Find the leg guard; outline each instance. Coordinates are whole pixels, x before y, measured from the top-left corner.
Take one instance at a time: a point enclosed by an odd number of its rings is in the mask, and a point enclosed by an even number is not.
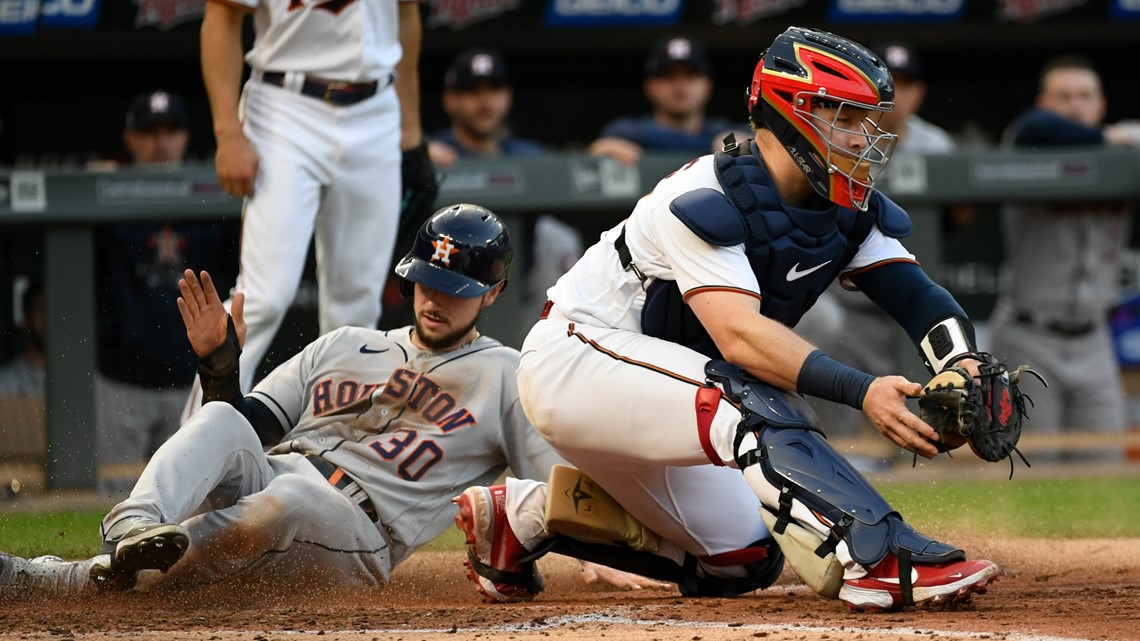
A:
[[[578,469],[556,464],[549,475],[545,508],[545,528],[556,536],[526,557],[530,561],[550,551],[663,581],[677,583],[682,594],[694,596],[734,596],[769,586],[778,578],[783,566],[783,555],[773,539],[758,541],[745,549],[713,556],[697,557],[686,554],[684,566],[656,554],[660,544],[659,536],[634,518],[604,490]],[[742,567],[746,576],[741,579],[711,576],[697,572],[701,563],[714,567]]]
[[[733,597],[770,586],[779,576],[783,567],[783,554],[773,538],[759,541],[743,550],[707,557],[698,557],[686,554],[684,564],[680,565],[662,556],[633,549],[623,544],[618,545],[582,542],[565,535],[557,535],[528,556],[528,560],[552,552],[599,564],[661,581],[676,583],[683,596]],[[712,576],[699,570],[702,564],[721,567],[738,566],[744,568],[746,577],[731,578]]]
[[[820,535],[821,544],[812,552],[821,559],[833,554],[840,542],[845,543],[852,562],[865,566],[875,565],[890,552],[899,557],[901,581],[909,581],[911,561],[922,563],[940,563],[965,559],[962,550],[933,540],[913,530],[860,473],[826,441],[810,408],[801,396],[760,382],[739,368],[724,361],[711,361],[705,370],[710,380],[720,384],[727,397],[741,407],[742,419],[738,426],[736,460],[742,470],[758,463],[762,472],[762,482],[754,482],[758,475],[750,475],[750,481],[764,506],[775,518],[770,527],[776,537],[786,537],[789,524],[794,523]],[[789,554],[789,561],[797,571],[815,576],[808,584],[829,591],[836,584],[817,568],[807,567],[801,555]],[[749,452],[742,446],[745,435],[756,435],[757,447]],[[796,535],[801,545],[810,540]]]
[[[633,549],[652,553],[659,549],[660,537],[631,515],[604,490],[578,469],[562,465],[554,465],[549,475],[545,507],[545,525],[547,530],[556,534],[562,534],[581,542],[610,544],[623,543]]]

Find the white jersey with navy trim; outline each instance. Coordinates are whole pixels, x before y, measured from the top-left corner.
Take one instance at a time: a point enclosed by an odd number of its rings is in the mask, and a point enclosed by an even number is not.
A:
[[[454,351],[434,352],[418,348],[410,341],[411,327],[382,331],[349,327],[324,335],[271,373],[249,395],[270,407],[289,432],[270,454],[293,452],[317,455],[338,466],[368,494],[393,545],[392,564],[396,565],[409,553],[437,536],[452,523],[456,510],[449,500],[470,486],[491,484],[507,466],[518,477],[545,480],[558,457],[534,431],[519,404],[515,375],[520,353],[485,335]]]
[[[670,211],[670,203],[679,196],[697,189],[708,188],[723,193],[714,171],[712,154],[697,159],[659,182],[653,192],[641,198],[627,220],[603,234],[600,241],[588,249],[581,260],[548,291],[548,296],[560,313],[571,321],[603,327],[641,332],[641,311],[645,301],[645,288],[655,279],[674,280],[686,296],[699,289],[731,289],[762,299],[763,293],[746,255],[743,243],[728,247],[713,246],[701,239]],[[843,271],[852,271],[885,261],[915,259],[898,240],[887,236],[876,225]],[[642,284],[634,270],[623,269],[613,244],[623,225],[633,263],[647,280]]]

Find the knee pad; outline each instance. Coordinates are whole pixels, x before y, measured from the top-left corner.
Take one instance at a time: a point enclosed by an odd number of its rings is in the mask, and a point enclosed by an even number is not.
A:
[[[719,384],[727,398],[738,406],[742,414],[734,444],[734,453],[738,466],[743,469],[757,462],[754,451],[740,452],[741,441],[747,433],[760,433],[767,427],[822,431],[814,411],[802,396],[770,385],[756,378],[742,368],[722,360],[711,360],[706,365],[706,376],[711,382]]]

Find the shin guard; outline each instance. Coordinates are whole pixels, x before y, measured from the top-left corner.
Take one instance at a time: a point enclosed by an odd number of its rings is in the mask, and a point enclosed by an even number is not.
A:
[[[758,464],[761,474],[746,475],[765,508],[774,518],[769,527],[780,540],[792,523],[819,535],[820,544],[811,552],[824,561],[843,542],[852,562],[871,567],[891,551],[904,562],[939,563],[964,559],[963,551],[915,532],[855,468],[827,442],[812,411],[800,395],[765,384],[725,361],[711,361],[705,370],[710,380],[721,385],[727,397],[741,408],[742,419],[738,426],[736,460],[742,470]],[[835,583],[827,564],[812,568],[790,553],[787,558],[797,571],[817,575],[815,583],[830,593]],[[747,435],[754,435],[758,446],[750,451],[744,441]],[[812,540],[796,532],[797,545],[807,545]]]

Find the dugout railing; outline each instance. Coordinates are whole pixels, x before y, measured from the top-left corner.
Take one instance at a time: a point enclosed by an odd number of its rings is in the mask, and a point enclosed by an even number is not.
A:
[[[111,222],[237,219],[242,202],[221,192],[211,165],[187,166],[175,172],[122,171],[107,173],[0,170],[0,234],[23,225],[43,227],[45,240],[43,272],[45,285],[47,366],[46,457],[47,487],[56,489],[93,487],[96,470],[93,375],[96,367],[93,226]],[[907,208],[915,222],[915,233],[906,243],[928,269],[942,261],[939,212],[944,205],[1020,201],[1140,200],[1140,153],[1130,150],[1111,150],[1035,153],[988,150],[929,156],[898,155],[892,161],[891,197]],[[689,160],[688,156],[648,155],[637,166],[623,166],[611,160],[582,154],[552,154],[535,158],[461,161],[444,177],[439,203],[475,202],[502,214],[514,230],[525,217],[550,212],[585,222],[616,222],[663,176]],[[534,311],[521,308],[521,287],[508,287],[480,325],[485,332],[517,347]],[[517,243],[516,265],[524,263],[525,243]]]

